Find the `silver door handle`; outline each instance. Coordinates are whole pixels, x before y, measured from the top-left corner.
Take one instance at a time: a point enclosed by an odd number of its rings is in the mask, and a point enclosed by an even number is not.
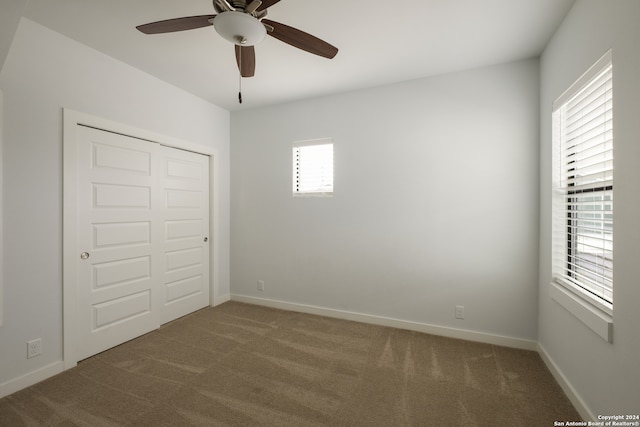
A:
[[[83,252],[82,254],[81,252],[80,258],[83,260],[85,260],[89,258],[90,256],[91,255],[87,252]]]

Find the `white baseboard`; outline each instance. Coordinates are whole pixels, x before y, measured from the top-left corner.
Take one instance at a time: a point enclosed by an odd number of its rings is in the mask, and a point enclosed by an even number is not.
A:
[[[372,315],[339,310],[307,305],[253,297],[244,295],[232,294],[230,300],[286,310],[354,321],[409,330],[447,337],[479,342],[514,348],[537,351],[537,342],[535,341],[458,329],[402,320]]]
[[[561,387],[569,399],[584,421],[597,421],[595,416],[578,393],[550,357],[542,345],[538,342],[538,352],[547,367]]]
[[[42,381],[60,373],[64,370],[64,362],[59,361],[19,377],[0,384],[0,398],[4,397]]]

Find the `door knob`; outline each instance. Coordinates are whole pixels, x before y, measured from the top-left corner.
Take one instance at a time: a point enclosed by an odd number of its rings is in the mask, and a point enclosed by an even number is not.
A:
[[[80,258],[83,260],[85,260],[89,258],[90,256],[91,255],[87,252],[83,252],[82,254],[81,252]]]
[[[204,239],[204,242],[208,242],[208,237],[204,237],[203,241]]]

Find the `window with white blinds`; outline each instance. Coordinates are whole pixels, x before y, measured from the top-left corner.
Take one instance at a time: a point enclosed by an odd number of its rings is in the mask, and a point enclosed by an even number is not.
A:
[[[297,142],[293,144],[293,195],[332,195],[333,191],[333,143],[331,139],[322,139],[318,140]]]
[[[561,260],[555,273],[558,279],[577,286],[609,304],[613,304],[613,143],[613,111],[612,70],[611,55],[607,54],[565,93],[554,105],[554,124],[556,128],[555,146],[559,151],[558,161],[559,171],[558,190],[562,203],[555,203],[556,222],[565,225],[555,229],[563,239]]]

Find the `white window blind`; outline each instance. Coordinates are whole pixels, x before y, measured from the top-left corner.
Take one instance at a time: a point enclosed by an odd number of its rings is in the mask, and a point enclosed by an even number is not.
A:
[[[563,203],[557,203],[557,220],[565,226],[556,230],[564,236],[562,261],[556,274],[560,279],[578,286],[589,293],[609,303],[613,303],[613,118],[612,64],[610,56],[606,55],[562,96],[554,105],[554,117],[557,128],[560,173],[559,188]]]
[[[333,143],[331,139],[323,139],[319,140],[297,142],[293,144],[293,191],[294,195],[331,195],[333,192]]]

